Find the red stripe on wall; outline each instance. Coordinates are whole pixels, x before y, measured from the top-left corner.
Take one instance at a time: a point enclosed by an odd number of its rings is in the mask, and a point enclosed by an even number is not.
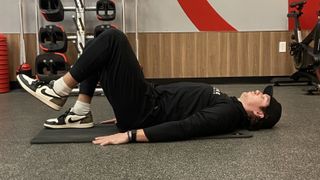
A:
[[[210,4],[207,0],[178,0],[179,3],[183,10],[199,31],[235,31],[237,30],[233,27],[220,16]]]
[[[304,7],[303,12],[304,14],[301,16],[300,20],[301,24],[301,28],[306,30],[308,29],[312,29],[317,21],[317,11],[320,10],[320,0],[308,0]],[[294,23],[293,19],[290,19],[289,22],[289,28],[291,31],[294,27]],[[288,0],[289,4],[293,2],[296,2],[300,0]],[[289,7],[289,12],[293,10]]]

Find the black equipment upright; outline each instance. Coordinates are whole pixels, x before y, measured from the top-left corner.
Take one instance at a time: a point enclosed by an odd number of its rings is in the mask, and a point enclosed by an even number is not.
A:
[[[303,1],[294,2],[290,4],[290,8],[294,9],[287,15],[288,19],[293,18],[294,22],[294,29],[293,33],[291,37],[292,40],[290,44],[290,55],[293,56],[294,64],[297,71],[293,74],[290,77],[293,83],[298,82],[300,78],[305,79],[309,82],[309,85],[313,85],[313,87],[308,89],[308,93],[312,93],[316,91],[320,91],[320,45],[319,41],[320,37],[320,10],[317,11],[318,19],[316,24],[309,34],[303,39],[301,33],[301,29],[300,18],[303,14],[302,10],[303,10],[304,6],[307,2],[307,0],[301,0]],[[278,80],[280,81],[274,81],[275,85],[279,85],[281,83],[289,83],[289,81],[284,81]]]

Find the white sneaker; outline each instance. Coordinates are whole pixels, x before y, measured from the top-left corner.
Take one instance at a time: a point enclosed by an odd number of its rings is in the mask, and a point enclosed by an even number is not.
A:
[[[57,118],[49,119],[45,121],[44,126],[48,128],[60,129],[65,128],[89,128],[93,127],[93,120],[91,112],[90,112],[85,115],[78,115],[74,113],[72,108],[71,108],[62,115]]]
[[[56,110],[60,110],[65,103],[68,97],[66,96],[61,96],[57,94],[56,93],[53,89],[53,85],[54,81],[52,81],[48,84],[42,81],[36,80],[38,79],[33,79],[23,74],[17,74],[17,79],[23,89],[24,89],[32,95],[50,107]]]

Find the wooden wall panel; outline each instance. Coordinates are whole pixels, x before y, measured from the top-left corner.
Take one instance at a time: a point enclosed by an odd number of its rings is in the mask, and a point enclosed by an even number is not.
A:
[[[220,42],[221,35],[219,33],[215,33],[215,34],[210,35],[212,36],[207,35],[207,60],[208,62],[207,67],[208,65],[207,72],[207,76],[217,77],[221,76],[220,70],[219,70],[221,67],[221,59],[220,61],[221,48],[217,42]]]
[[[157,64],[159,68],[160,72],[159,75],[161,76],[165,76],[169,77],[172,76],[173,70],[173,59],[171,58],[172,56],[172,49],[171,47],[173,46],[171,42],[172,38],[170,35],[171,34],[166,35],[164,34],[160,34],[158,38],[159,38],[159,45],[158,50],[160,51],[159,53],[160,55]],[[169,52],[171,53],[168,53]]]
[[[293,62],[289,53],[278,53],[278,45],[280,41],[284,41],[289,42],[291,32],[199,32],[197,33],[139,33],[139,61],[143,68],[146,78],[178,78],[231,77],[254,76],[276,76],[289,75],[294,72]],[[15,80],[15,70],[19,64],[19,35],[15,34],[7,34],[9,47],[10,71],[10,80]],[[32,65],[34,72],[34,63],[36,55],[36,43],[34,34],[26,34],[27,62]],[[68,51],[66,54],[71,64],[75,62],[77,58],[77,53],[73,44],[69,43]],[[131,43],[135,51],[135,38],[134,34],[128,34],[128,38]]]
[[[198,59],[195,62],[196,75],[199,74],[203,74],[203,76],[206,76],[208,73],[208,60],[207,55],[208,51],[207,44],[207,33],[200,33],[195,36],[195,47],[194,52],[196,52],[195,55],[195,59]]]
[[[219,77],[242,76],[257,76],[288,75],[294,71],[292,67],[291,57],[286,53],[278,53],[278,45],[279,41],[288,41],[289,32],[245,32],[241,33],[219,32],[200,32],[198,33],[164,33],[160,34],[154,33],[145,33],[139,35],[140,43],[140,62],[143,66],[149,68],[144,68],[146,76],[155,78],[186,77]],[[133,39],[131,34],[128,39]]]
[[[19,56],[20,49],[19,48],[19,36],[15,35],[12,35],[8,34],[7,36],[6,34],[8,47],[8,52],[9,70],[9,76],[10,80],[15,79],[15,75],[16,69],[20,63],[18,62],[20,61]]]
[[[9,58],[9,71],[10,80],[15,80],[16,75],[16,71],[19,67],[20,65],[20,39],[19,35],[15,34],[6,34],[7,38],[7,39],[9,54],[8,58]],[[25,61],[33,67],[32,69],[34,69],[34,60],[36,56],[35,46],[36,41],[35,40],[35,36],[32,34],[25,34],[25,38],[24,36],[25,41],[26,57]]]
[[[227,74],[229,74],[231,76],[237,76],[239,73],[239,55],[240,53],[238,48],[240,48],[239,44],[240,42],[238,39],[238,35],[235,33],[229,33],[227,37],[227,68]]]
[[[248,51],[249,39],[249,34],[247,33],[241,33],[241,35],[238,35],[237,38],[237,48],[236,53],[237,51],[236,57],[233,58],[237,58],[237,62],[236,66],[238,67],[238,72],[239,76],[244,76],[248,70],[247,60],[249,59]]]
[[[144,33],[139,35],[140,41],[140,62],[145,67],[152,68],[153,70],[144,69],[146,77],[155,78],[168,78],[173,77],[177,78],[192,77],[228,77],[251,76],[271,76],[290,75],[294,70],[291,58],[288,53],[278,53],[278,45],[280,41],[284,41],[289,42],[290,32],[243,32],[239,33],[231,32],[200,32],[198,33]],[[182,67],[178,67],[179,63]]]
[[[186,56],[183,51],[184,50],[186,46],[184,42],[181,46],[178,42],[180,42],[183,36],[178,36],[172,35],[172,39],[171,44],[172,42],[171,51],[173,51],[176,53],[172,53],[171,57],[172,61],[172,76],[175,77],[183,76],[183,74],[185,67],[183,66],[183,62],[181,59]]]
[[[259,39],[260,43],[259,44],[260,48],[259,53],[259,58],[261,62],[260,66],[259,67],[259,75],[267,74],[271,74],[271,68],[264,68],[267,67],[270,65],[270,61],[267,60],[272,60],[272,56],[271,54],[272,50],[271,45],[271,34],[269,33],[267,34],[261,34],[259,35]]]
[[[196,40],[196,35],[194,34],[185,34],[185,40],[181,39],[183,41],[177,42],[177,44],[186,43],[186,48],[183,50],[182,48],[182,52],[185,53],[185,59],[181,60],[183,61],[182,65],[184,66],[183,77],[196,77],[196,61],[193,60],[196,58],[196,54],[197,47],[195,42]],[[173,53],[175,52],[171,52],[169,53]]]

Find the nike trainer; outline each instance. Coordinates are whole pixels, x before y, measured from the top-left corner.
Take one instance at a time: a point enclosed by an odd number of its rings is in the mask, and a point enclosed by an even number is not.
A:
[[[45,121],[44,126],[47,128],[61,129],[64,128],[89,128],[93,127],[93,120],[91,112],[90,112],[85,115],[78,115],[74,113],[72,108],[68,110],[62,115],[57,118],[49,119]]]
[[[17,74],[17,79],[23,89],[24,89],[32,95],[50,107],[56,110],[60,110],[65,103],[67,99],[67,96],[61,96],[55,93],[53,89],[53,85],[54,81],[52,81],[48,84],[42,81],[36,80],[38,79],[33,79],[23,74]]]

